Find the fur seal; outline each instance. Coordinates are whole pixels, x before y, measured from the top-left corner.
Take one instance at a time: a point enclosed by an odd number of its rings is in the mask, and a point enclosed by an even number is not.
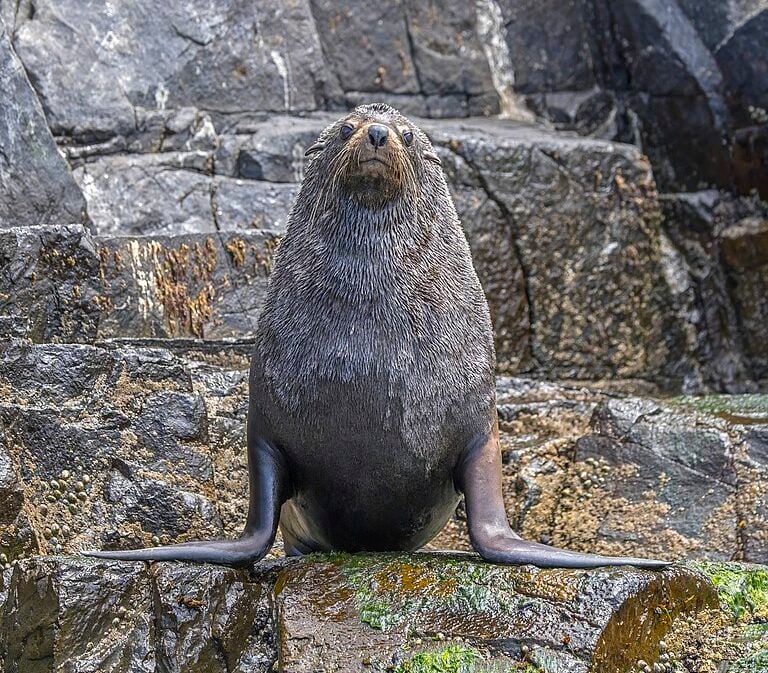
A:
[[[251,362],[247,441],[250,501],[245,530],[239,539],[193,542],[133,551],[87,552],[96,557],[130,560],[178,560],[238,565],[251,564],[266,555],[280,525],[287,555],[317,551],[416,550],[438,534],[464,494],[471,544],[483,558],[501,564],[532,564],[542,567],[591,567],[625,564],[659,569],[665,561],[577,553],[523,540],[509,526],[502,497],[501,466],[495,399],[495,356],[489,310],[438,159],[426,135],[398,111],[384,104],[364,105],[326,128],[306,153],[312,157],[289,217],[287,232],[278,250]]]

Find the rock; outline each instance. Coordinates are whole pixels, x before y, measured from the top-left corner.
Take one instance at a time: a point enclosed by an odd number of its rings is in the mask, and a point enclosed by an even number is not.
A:
[[[664,215],[663,229],[668,238],[666,274],[676,280],[669,284],[676,288],[676,300],[681,321],[690,326],[692,347],[700,367],[701,381],[690,380],[690,390],[705,387],[737,393],[747,391],[755,376],[743,348],[743,333],[729,283],[729,273],[722,260],[721,235],[731,222],[760,211],[760,205],[748,199],[732,199],[714,190],[700,192],[661,195],[660,202]]]
[[[171,564],[156,564],[150,572],[150,580],[155,590],[155,614],[159,616],[156,637],[158,656],[158,670],[170,673],[211,673],[215,671],[241,673],[273,670],[278,635],[275,631],[269,584],[260,582],[257,574],[220,567]]]
[[[293,111],[316,109],[328,97],[334,97],[334,83],[329,78],[308,3],[268,2],[257,4],[235,0],[215,4],[174,2],[159,8],[147,1],[131,2],[105,14],[74,0],[62,3],[38,2],[30,12],[17,12],[13,32],[14,44],[40,96],[54,135],[72,136],[85,142],[133,134],[142,111],[194,107],[230,113],[246,110]],[[67,58],[51,58],[52,54],[67,53]]]
[[[695,612],[718,605],[715,593],[699,574],[680,568],[659,573],[612,569],[592,571],[541,570],[531,567],[510,568],[485,564],[469,556],[379,554],[350,556],[340,554],[290,566],[282,572],[276,593],[283,669],[298,673],[333,664],[336,671],[358,671],[366,660],[371,666],[401,663],[398,671],[408,671],[407,663],[427,653],[467,657],[499,666],[525,660],[546,670],[583,671],[591,670],[624,671],[639,658],[654,662],[659,654],[657,642],[681,612]],[[670,612],[659,614],[653,608],[663,604]]]
[[[216,177],[208,174],[214,154],[199,151],[147,155],[105,157],[75,169],[75,177],[82,186],[100,234],[169,235],[255,228],[284,228],[289,208],[297,187],[257,180]]]
[[[12,336],[27,336],[36,342],[65,341],[89,341],[95,338],[98,330],[99,310],[96,300],[101,289],[99,274],[99,259],[92,237],[81,225],[16,228],[0,232],[0,317],[0,327],[5,338]]]
[[[345,101],[350,108],[373,99],[392,104],[408,114],[437,117],[447,117],[496,114],[499,110],[499,97],[495,89],[490,67],[478,33],[475,6],[451,2],[437,9],[414,3],[335,2],[312,0],[312,10],[324,52],[344,94]]]
[[[0,223],[0,229],[45,224],[88,223],[85,201],[66,163],[58,152],[39,102],[6,34],[5,25],[0,16],[0,86],[6,102],[0,109]]]
[[[768,217],[754,217],[744,219],[723,230],[721,243],[724,261],[729,274],[735,304],[745,345],[745,350],[756,379],[768,379],[768,344],[765,339],[765,327],[768,322]]]
[[[36,227],[0,232],[0,267],[6,271],[0,279],[0,328],[8,336],[27,337],[37,342],[73,341],[86,342],[115,337],[143,338],[148,337],[173,338],[196,337],[253,339],[280,233],[263,230],[160,237],[92,237],[79,225],[63,227]]]
[[[10,579],[5,610],[0,612],[0,661],[8,673],[50,670],[96,670],[106,672],[130,671],[140,673],[222,672],[269,671],[275,659],[274,634],[267,593],[258,579],[246,572],[208,566],[157,565],[148,570],[143,563],[105,563],[82,558],[46,557],[26,560],[16,566]]]
[[[4,647],[3,668],[10,673],[53,670],[63,666],[79,666],[81,670],[122,671],[127,670],[148,673],[155,670],[155,652],[151,645],[151,637],[155,628],[151,589],[142,564],[115,563],[108,566],[83,560],[30,559],[17,565],[11,578],[5,610],[0,619],[0,638]]]
[[[745,127],[768,124],[768,71],[768,56],[765,52],[764,38],[768,29],[768,7],[761,1],[751,11],[745,11],[746,7],[735,13],[739,20],[733,22],[731,28],[718,45],[715,52],[716,60],[724,78],[728,105],[738,127]]]
[[[677,558],[742,559],[759,562],[768,560],[762,540],[766,539],[765,492],[768,413],[764,395],[676,398],[674,406],[633,398],[602,401],[594,413],[591,432],[575,440],[566,470],[568,476],[556,482],[559,489],[558,501],[552,510],[530,508],[534,516],[550,515],[554,524],[549,533],[554,544],[618,554],[645,554]]]
[[[514,70],[514,80],[515,90],[524,94],[559,91],[580,91],[590,89],[597,83],[596,76],[600,69],[600,50],[595,41],[588,2],[571,2],[563,3],[552,0],[537,1],[529,0],[499,0],[498,4],[504,20],[505,36]]]
[[[208,433],[208,415],[203,396],[193,391],[191,375],[182,362],[165,351],[127,348],[112,350],[81,345],[61,346],[50,345],[34,346],[15,340],[3,348],[0,366],[0,387],[9,392],[0,405],[1,453],[6,475],[10,469],[17,482],[10,494],[5,484],[0,489],[29,524],[18,518],[3,534],[1,551],[10,559],[38,553],[94,547],[121,548],[198,536],[210,537],[223,534],[221,519],[217,513],[212,456]]]
[[[514,262],[502,257],[513,282],[506,283],[510,297],[489,297],[496,313],[503,304],[509,327],[497,352],[502,367],[509,358],[512,372],[529,368],[549,377],[576,378],[677,378],[689,364],[680,324],[664,321],[671,302],[665,283],[658,275],[660,262],[659,217],[653,181],[647,163],[631,147],[556,135],[523,126],[476,120],[471,122],[444,122],[428,128],[441,153],[450,184],[464,190],[471,187],[479,198],[493,202],[492,217],[503,216],[512,235],[508,250],[514,250]],[[488,267],[477,268],[481,281],[498,273],[499,257]],[[523,296],[510,295],[515,286],[523,285]],[[457,208],[466,210],[464,194],[460,193]],[[524,330],[525,312],[531,327]],[[515,266],[522,270],[522,280],[515,272]],[[524,296],[527,307],[519,307]]]
[[[104,287],[100,298],[101,313],[98,333],[100,338],[125,337],[158,337],[165,338],[196,337],[214,339],[255,336],[257,321],[266,293],[267,279],[272,267],[273,255],[279,241],[279,233],[267,230],[164,237],[121,237],[96,239],[101,262],[100,272]]]
[[[577,440],[573,464],[564,485],[572,494],[562,498],[555,528],[572,539],[590,540],[599,550],[635,548],[639,553],[674,557],[730,559],[738,547],[736,504],[737,480],[731,464],[733,442],[726,428],[683,416],[652,402],[629,399],[606,402],[595,412],[594,433]],[[586,498],[596,502],[585,511],[583,503]]]
[[[557,570],[493,566],[469,555],[423,554],[331,554],[290,561],[261,563],[245,571],[207,565],[110,562],[74,557],[38,557],[25,560],[0,575],[0,665],[9,673],[61,670],[137,671],[149,673],[254,673],[332,670],[340,672],[382,668],[401,673],[424,671],[493,671],[535,667],[543,673],[585,673],[589,671],[635,671],[639,660],[664,668],[664,662],[693,671],[703,662],[726,666],[737,661],[757,661],[766,643],[756,626],[768,613],[764,584],[768,572],[765,567],[742,564],[705,564],[700,568],[677,566],[658,573],[633,569]]]
[[[722,93],[723,83],[714,58],[685,14],[676,4],[654,0],[635,0],[622,4],[613,15],[617,33],[627,64],[632,90],[627,104],[640,118],[643,144],[654,166],[654,174],[661,190],[691,191],[711,186],[730,187],[732,179],[727,142],[728,128],[727,109]]]

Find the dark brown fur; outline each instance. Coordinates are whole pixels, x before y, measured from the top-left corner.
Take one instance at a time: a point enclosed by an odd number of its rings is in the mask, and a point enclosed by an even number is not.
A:
[[[248,443],[250,501],[247,525],[241,539],[193,543],[127,552],[97,552],[93,555],[126,559],[189,560],[241,564],[256,561],[271,547],[279,522],[288,554],[328,550],[415,550],[427,542],[443,527],[464,492],[471,542],[484,557],[497,562],[579,567],[630,564],[659,567],[661,562],[574,553],[522,540],[507,525],[501,489],[501,465],[495,403],[495,360],[489,311],[446,182],[428,138],[401,114],[385,105],[363,106],[327,128],[308,152],[312,157],[289,218],[287,232],[278,251],[251,365]],[[374,124],[388,129],[388,140],[379,147],[368,134]]]

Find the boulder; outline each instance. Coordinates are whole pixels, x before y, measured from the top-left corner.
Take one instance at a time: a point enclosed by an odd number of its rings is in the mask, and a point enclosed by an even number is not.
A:
[[[43,111],[21,63],[14,52],[0,15],[0,86],[5,102],[0,108],[0,229],[33,225],[54,224],[87,223],[86,203],[66,163],[59,153],[46,121]]]
[[[510,360],[512,370],[531,369],[551,378],[653,378],[661,384],[665,378],[681,378],[685,369],[695,366],[687,357],[681,326],[668,317],[672,300],[660,272],[659,211],[649,165],[632,147],[562,136],[525,126],[475,120],[468,122],[443,122],[429,129],[439,149],[450,184],[490,202],[489,215],[504,218],[512,238],[507,248],[495,248],[507,254],[478,269],[481,280],[499,273],[499,261],[522,274],[505,283],[510,296],[490,294],[490,302],[497,316],[502,305],[510,328],[500,334],[509,340],[499,345],[499,361]],[[529,330],[515,329],[528,313]],[[466,196],[456,199],[459,210],[466,210]],[[516,297],[512,293],[516,286],[524,291]]]
[[[216,339],[235,337],[252,341],[280,234],[270,230],[146,237],[93,237],[79,225],[69,226],[20,228],[0,233],[0,267],[5,271],[0,278],[0,333],[7,337],[27,337],[36,342],[87,342],[114,337],[181,339],[186,337]]]
[[[212,537],[224,533],[217,509],[213,459],[208,432],[209,419],[203,395],[194,391],[190,372],[183,362],[164,351],[136,348],[113,350],[82,345],[61,346],[51,345],[34,346],[14,340],[3,348],[0,378],[0,387],[6,392],[0,405],[2,475],[0,494],[13,508],[3,511],[2,548],[7,561],[27,555],[92,547],[118,548],[200,536]]]
[[[148,0],[121,4],[110,12],[95,11],[92,7],[73,0],[69,2],[37,2],[29,10],[16,12],[13,30],[14,44],[41,98],[50,125],[55,135],[71,136],[87,143],[135,133],[137,121],[145,111],[173,109],[190,106],[229,113],[247,110],[289,111],[314,110],[335,92],[327,71],[308,2],[288,3],[279,0],[255,4],[238,0],[217,3],[173,1],[159,8]],[[68,58],[51,58],[56,54],[66,53]]]
[[[768,403],[763,395],[678,398],[670,405],[630,397],[602,402],[593,414],[591,431],[574,442],[567,474],[560,482],[559,501],[551,513],[553,523],[551,539],[557,544],[621,554],[640,553],[681,558],[741,559],[760,563],[768,560],[766,553],[766,445],[768,422]]]
[[[145,237],[97,238],[103,287],[99,302],[101,310],[98,334],[99,338],[128,337],[158,337],[170,339],[189,337],[216,339],[235,337],[252,339],[255,335],[258,317],[266,295],[267,280],[272,268],[274,252],[279,242],[279,232],[267,230],[236,232]]]
[[[664,216],[662,242],[665,248],[664,269],[676,298],[677,310],[681,321],[688,326],[694,355],[701,364],[699,380],[690,380],[685,386],[692,390],[708,387],[733,393],[749,391],[756,377],[744,348],[744,333],[739,323],[738,310],[734,303],[729,270],[723,263],[721,236],[730,225],[748,216],[757,216],[764,207],[754,199],[735,199],[715,190],[699,192],[660,195],[660,203]]]
[[[147,568],[143,563],[104,563],[76,557],[38,557],[17,564],[9,581],[4,611],[0,605],[0,662],[8,673],[36,673],[46,671],[85,671],[147,673],[236,673],[270,671],[275,659],[275,636],[268,591],[255,574],[218,567],[164,564]]]
[[[765,338],[765,327],[768,322],[768,216],[745,218],[731,225],[722,232],[721,243],[723,258],[731,281],[734,300],[744,341],[746,354],[752,366],[756,379],[768,379],[768,343]]]
[[[296,191],[296,185],[275,183],[261,179],[252,179],[253,168],[249,174],[247,152],[243,152],[242,167],[237,178],[212,175],[214,153],[199,150],[192,152],[168,152],[157,155],[149,154],[107,156],[87,163],[75,169],[75,177],[86,194],[99,234],[124,235],[171,235],[259,228],[284,228],[290,206]]]
[[[99,276],[99,257],[92,237],[82,225],[23,227],[0,231],[0,335],[6,338],[10,336],[25,336],[37,342],[66,341],[91,341],[96,337],[99,320],[98,296],[102,288]]]

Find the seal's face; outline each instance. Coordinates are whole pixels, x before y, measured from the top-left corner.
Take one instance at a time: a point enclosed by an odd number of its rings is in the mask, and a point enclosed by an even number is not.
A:
[[[321,153],[324,174],[331,189],[339,189],[366,204],[375,205],[408,193],[414,194],[418,184],[419,165],[425,160],[440,164],[438,158],[433,153],[426,136],[397,111],[387,105],[375,104],[360,107],[325,130],[317,142],[307,150],[307,154]]]

